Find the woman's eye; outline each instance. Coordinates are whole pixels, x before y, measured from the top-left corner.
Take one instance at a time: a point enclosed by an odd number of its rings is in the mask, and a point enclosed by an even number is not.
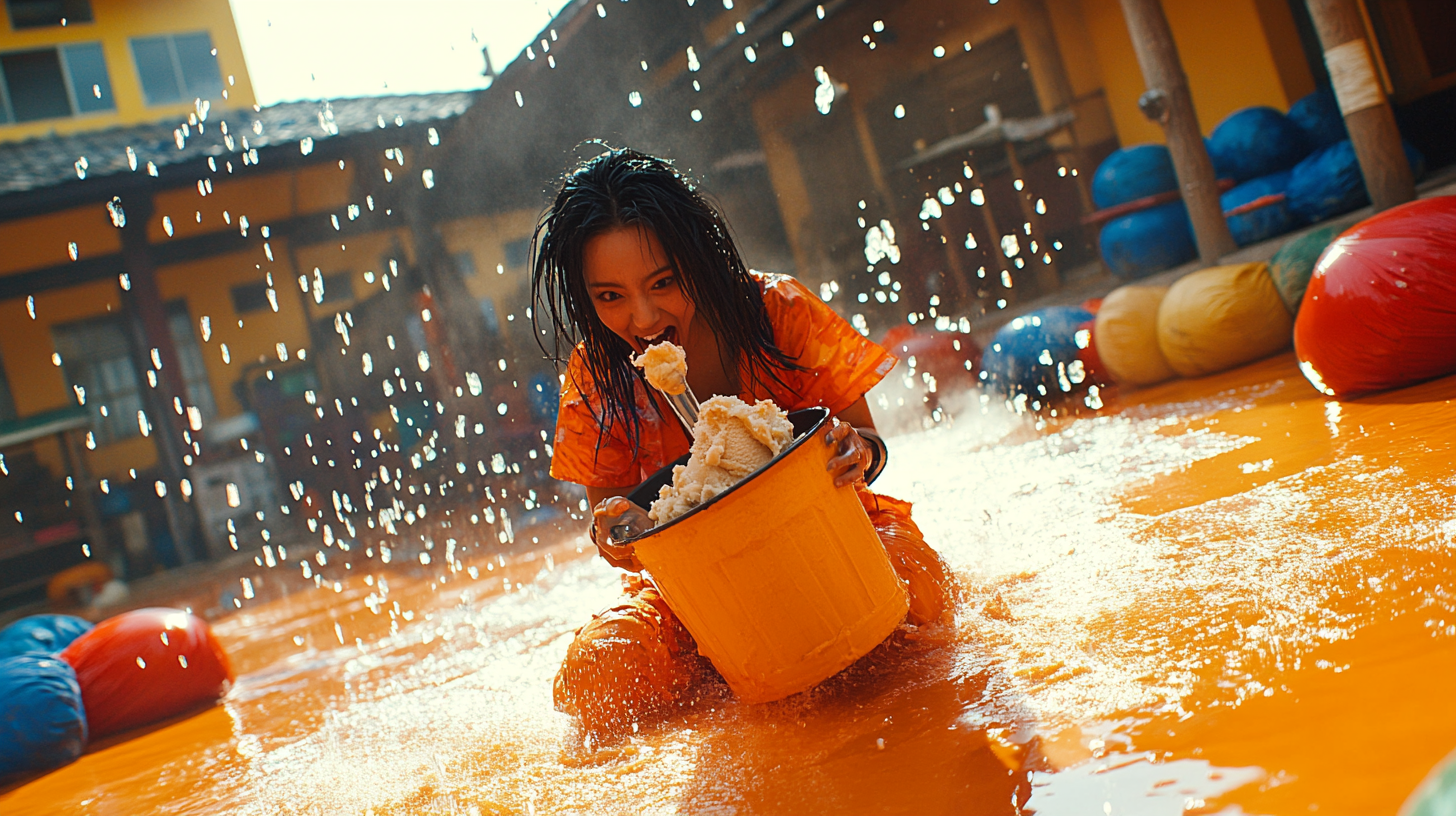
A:
[[[612,302],[621,298],[622,297],[619,293],[607,291],[609,292],[603,292],[598,295],[598,300],[602,302]]]
[[[664,289],[676,285],[677,283],[675,276],[669,276],[658,280],[652,286],[653,289]]]

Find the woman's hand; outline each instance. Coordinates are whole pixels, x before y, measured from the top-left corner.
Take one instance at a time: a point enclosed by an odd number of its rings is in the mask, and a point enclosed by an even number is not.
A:
[[[867,470],[873,459],[873,454],[870,444],[863,439],[849,423],[836,419],[823,437],[826,444],[835,448],[835,454],[828,462],[826,468],[834,477],[836,487],[846,486],[864,478]]]
[[[653,525],[645,510],[622,496],[614,496],[602,499],[593,510],[592,537],[602,556],[615,567],[632,571],[641,571],[642,567],[636,558],[632,543],[620,540],[633,538],[649,530]]]

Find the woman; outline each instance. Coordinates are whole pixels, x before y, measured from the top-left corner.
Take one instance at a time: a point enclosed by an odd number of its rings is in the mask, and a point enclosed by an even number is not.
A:
[[[623,497],[654,472],[688,452],[691,439],[659,395],[649,389],[630,359],[654,342],[671,341],[686,350],[689,385],[697,396],[736,395],[748,402],[769,398],[786,411],[822,405],[836,418],[822,440],[837,449],[827,465],[838,486],[858,483],[860,496],[912,598],[908,621],[917,626],[950,616],[948,571],[911,521],[908,503],[870,493],[861,482],[876,475],[887,455],[863,395],[893,367],[896,358],[862,336],[794,278],[747,271],[721,215],[666,161],[630,150],[612,150],[585,162],[567,176],[535,233],[533,279],[536,331],[554,338],[553,359],[566,366],[551,469],[552,477],[584,485],[593,510],[592,539],[607,562],[636,574],[641,568],[630,548],[611,539],[617,525],[648,527],[644,511]],[[617,731],[682,701],[711,669],[697,654],[691,637],[650,585],[632,574],[624,601],[600,613],[578,632],[555,682],[556,708],[578,716],[591,733]]]

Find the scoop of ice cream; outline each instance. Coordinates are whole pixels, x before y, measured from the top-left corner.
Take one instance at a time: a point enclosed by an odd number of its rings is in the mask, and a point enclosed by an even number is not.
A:
[[[670,342],[661,342],[648,347],[644,352],[633,359],[633,364],[642,369],[649,384],[654,388],[666,394],[676,395],[684,393],[687,389],[685,352],[682,348]]]
[[[793,440],[793,427],[786,414],[771,401],[761,400],[751,406],[736,397],[716,396],[702,403],[694,429],[689,463],[674,468],[672,484],[663,486],[648,515],[660,526],[724,492],[766,463],[788,446]]]

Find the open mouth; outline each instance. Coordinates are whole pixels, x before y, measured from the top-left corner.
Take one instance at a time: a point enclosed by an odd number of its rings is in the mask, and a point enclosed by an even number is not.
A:
[[[639,353],[646,350],[650,346],[664,342],[668,342],[678,344],[678,338],[675,326],[669,326],[649,337],[637,336],[635,338],[639,345]]]

